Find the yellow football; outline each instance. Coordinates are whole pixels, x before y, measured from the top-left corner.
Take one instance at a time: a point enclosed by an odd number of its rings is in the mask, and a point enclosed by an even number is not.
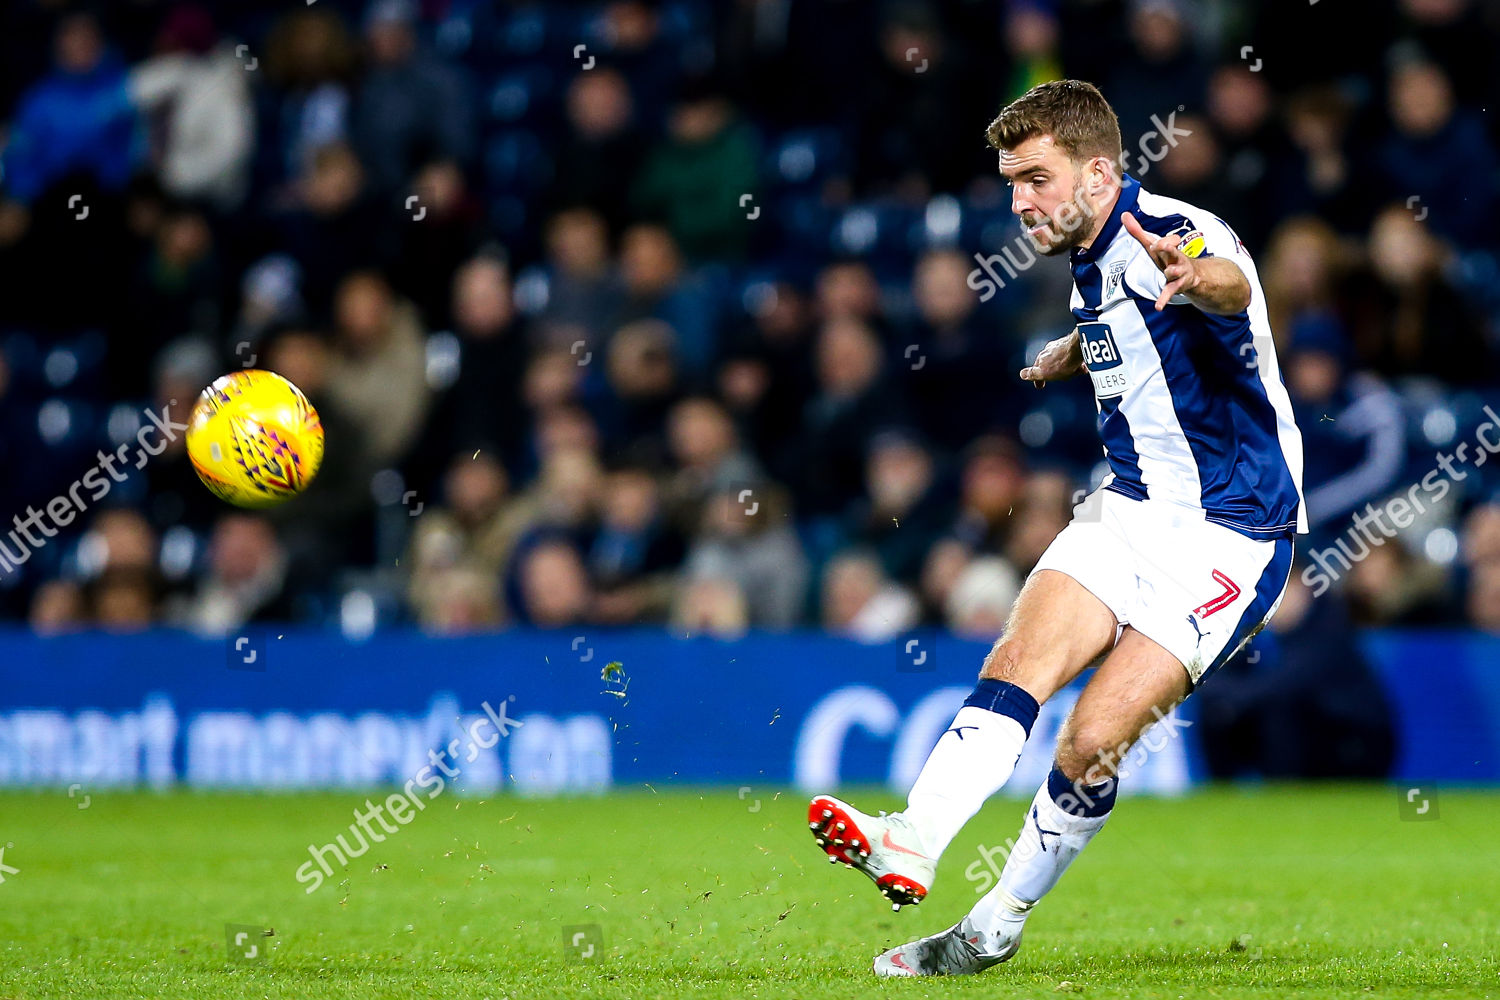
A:
[[[246,508],[264,508],[279,504],[300,492],[314,479],[323,458],[324,434],[318,413],[299,389],[287,379],[267,371],[252,369],[222,375],[202,392],[190,416],[186,438],[188,455],[198,476],[211,492],[229,503]]]

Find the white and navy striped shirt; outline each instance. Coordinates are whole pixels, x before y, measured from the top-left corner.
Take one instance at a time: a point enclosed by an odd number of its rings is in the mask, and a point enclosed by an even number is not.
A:
[[[1301,487],[1303,460],[1302,442],[1275,355],[1264,297],[1253,262],[1229,225],[1205,209],[1146,192],[1134,178],[1125,175],[1117,202],[1091,247],[1072,250],[1070,261],[1075,285],[1070,304],[1081,335],[1085,365],[1094,382],[1100,430],[1111,471],[1102,485],[1130,497],[1175,504],[1201,511],[1205,518],[1256,539],[1283,538],[1307,530]],[[1207,314],[1179,295],[1160,313],[1153,306],[1166,281],[1143,246],[1124,229],[1120,216],[1128,210],[1149,234],[1174,236],[1188,256],[1218,256],[1234,262],[1245,274],[1253,292],[1248,310],[1232,315]]]

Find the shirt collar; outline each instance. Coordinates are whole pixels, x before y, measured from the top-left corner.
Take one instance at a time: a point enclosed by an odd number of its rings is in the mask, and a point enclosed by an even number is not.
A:
[[[1073,249],[1069,261],[1075,265],[1090,263],[1098,259],[1112,243],[1122,227],[1121,215],[1136,208],[1139,194],[1141,189],[1139,182],[1128,174],[1122,174],[1120,189],[1110,213],[1090,247]]]

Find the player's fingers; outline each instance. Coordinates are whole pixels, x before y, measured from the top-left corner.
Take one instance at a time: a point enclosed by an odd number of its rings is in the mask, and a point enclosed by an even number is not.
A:
[[[1155,307],[1156,311],[1162,311],[1169,302],[1178,292],[1183,283],[1182,278],[1169,282],[1164,286],[1163,290],[1156,300]]]
[[[1041,388],[1046,382],[1039,367],[1029,367],[1019,371],[1019,377],[1024,380],[1029,381],[1038,388]]]
[[[1163,237],[1154,244],[1151,250],[1151,255],[1158,265],[1164,269],[1170,264],[1181,262],[1183,256],[1175,243],[1170,237]]]
[[[1153,249],[1153,244],[1160,239],[1153,234],[1146,232],[1140,224],[1131,213],[1127,212],[1122,215],[1122,222],[1129,233],[1149,251]]]

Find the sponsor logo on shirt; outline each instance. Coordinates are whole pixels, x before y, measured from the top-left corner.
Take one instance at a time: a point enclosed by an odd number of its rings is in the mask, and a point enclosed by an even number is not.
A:
[[[1130,383],[1128,370],[1125,365],[1112,330],[1108,324],[1100,322],[1085,322],[1078,324],[1084,363],[1094,383],[1097,397],[1102,399],[1122,395],[1129,387]]]

